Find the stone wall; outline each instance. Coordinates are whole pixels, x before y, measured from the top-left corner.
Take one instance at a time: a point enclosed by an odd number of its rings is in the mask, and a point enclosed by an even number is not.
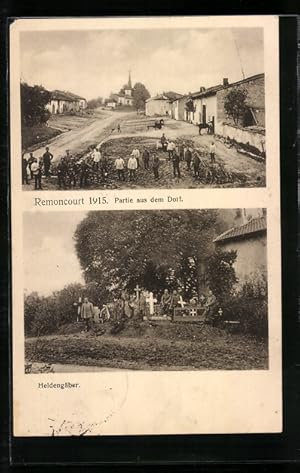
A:
[[[238,143],[248,144],[256,148],[260,152],[265,152],[265,131],[263,130],[252,129],[248,127],[246,128],[242,128],[232,125],[222,124],[218,124],[216,131],[216,133],[226,138],[227,137],[234,140]]]

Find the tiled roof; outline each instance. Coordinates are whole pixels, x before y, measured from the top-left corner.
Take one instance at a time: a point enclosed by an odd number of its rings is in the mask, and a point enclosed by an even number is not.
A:
[[[266,222],[266,217],[265,216],[261,217],[255,218],[245,224],[240,226],[231,228],[220,235],[213,240],[214,242],[218,242],[226,240],[241,238],[247,237],[249,235],[260,232],[266,231],[267,227]]]
[[[77,100],[85,100],[84,98],[69,92],[57,90],[55,90],[51,92],[51,99],[56,100],[74,101]]]
[[[208,88],[203,91],[199,91],[191,94],[191,98],[204,97],[215,94],[220,90],[224,88],[224,86],[220,84],[212,87],[210,87]]]

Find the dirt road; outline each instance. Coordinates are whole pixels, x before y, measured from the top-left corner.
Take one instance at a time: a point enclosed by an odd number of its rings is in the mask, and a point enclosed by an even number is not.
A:
[[[126,117],[130,116],[133,113],[123,112],[107,112],[107,117],[103,118],[104,117],[95,118],[92,123],[66,132],[52,139],[47,145],[54,157],[52,162],[56,161],[65,154],[67,149],[69,149],[71,153],[79,153],[84,151],[91,145],[100,143],[103,139],[110,135],[112,128],[113,128]],[[34,151],[34,157],[41,157],[45,151],[45,145]]]

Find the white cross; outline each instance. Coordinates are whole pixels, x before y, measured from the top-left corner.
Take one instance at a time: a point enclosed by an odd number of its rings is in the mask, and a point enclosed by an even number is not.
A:
[[[189,310],[189,315],[193,317],[197,315],[197,310],[192,308]]]
[[[185,301],[184,303],[183,299],[181,295],[179,297],[179,302],[178,302],[182,309],[183,307],[184,309]]]
[[[146,302],[149,303],[149,307],[150,315],[153,315],[154,313],[154,303],[158,302],[157,301],[157,299],[153,297],[153,293],[151,291],[148,298],[146,298]]]
[[[139,301],[140,293],[141,289],[138,284],[137,284],[134,290],[135,290],[136,294],[137,301],[138,299]]]

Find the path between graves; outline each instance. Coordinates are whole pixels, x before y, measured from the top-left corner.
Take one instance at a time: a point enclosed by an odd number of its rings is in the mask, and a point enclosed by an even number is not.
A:
[[[110,334],[110,327],[106,325],[106,333],[100,336],[90,333],[72,332],[70,326],[64,331],[69,334],[60,334],[27,339],[25,345],[25,354],[27,362],[40,362],[54,364],[65,364],[139,370],[193,370],[202,369],[206,370],[219,369],[225,370],[240,369],[267,369],[267,343],[239,334],[231,334],[226,331],[205,325],[196,324],[151,323],[141,322],[128,324],[122,332],[114,336]]]

